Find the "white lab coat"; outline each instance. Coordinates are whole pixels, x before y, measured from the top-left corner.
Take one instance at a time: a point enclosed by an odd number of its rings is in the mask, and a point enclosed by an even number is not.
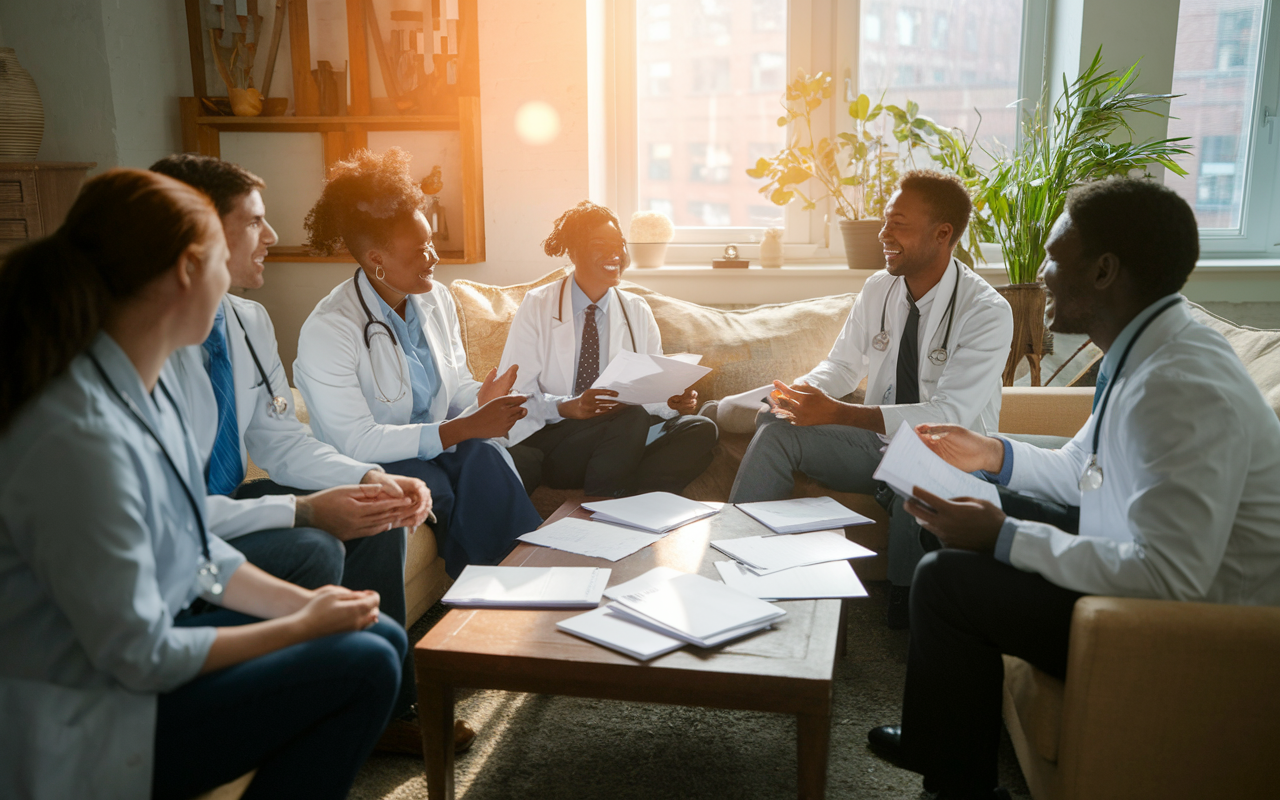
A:
[[[1101,489],[1082,493],[1077,486],[1091,451],[1095,417],[1091,417],[1072,441],[1057,451],[1012,441],[1014,457],[1010,488],[1080,507],[1080,536],[1070,535],[1042,523],[1018,521],[1009,559],[1017,568],[1038,573],[1059,586],[1089,594],[1280,606],[1280,423],[1224,337],[1192,319],[1186,305],[1178,305],[1157,317],[1134,345],[1122,374],[1116,377],[1104,420],[1097,462],[1105,474]]]
[[[986,434],[998,431],[1002,377],[1013,334],[1012,312],[1006,300],[984,279],[954,259],[937,287],[919,343],[920,404],[886,404],[882,402],[896,378],[898,347],[908,311],[905,282],[883,270],[869,277],[827,359],[799,379],[837,398],[855,390],[865,376],[868,380],[864,403],[881,407],[887,436],[892,437],[904,420],[913,426],[923,423],[952,423]],[[954,288],[956,299],[947,362],[937,366],[927,357],[932,350],[942,347],[946,334],[946,313]],[[880,331],[881,311],[885,311],[884,328],[891,338],[885,351],[874,349],[872,340]]]
[[[562,420],[557,409],[559,403],[574,397],[575,366],[579,345],[572,310],[572,287],[567,284],[574,278],[570,275],[561,280],[536,288],[527,293],[512,322],[499,368],[500,374],[514,364],[519,366],[515,391],[529,396],[528,415],[513,427],[507,437],[512,444],[522,441],[546,425]],[[651,309],[641,297],[614,289],[608,315],[608,355],[601,363],[601,370],[624,349],[639,353],[662,354],[661,334]],[[650,414],[670,419],[679,413],[664,403],[645,405]]]
[[[381,305],[363,270],[355,278],[343,282],[319,302],[302,327],[293,377],[307,404],[314,434],[353,458],[382,464],[418,457],[434,458],[440,452],[419,454],[423,425],[438,428],[443,422],[475,411],[481,383],[473,378],[468,367],[454,302],[446,286],[437,283],[432,291],[407,297],[414,304],[441,382],[429,408],[431,423],[410,424],[414,401],[405,351],[380,333],[371,339],[372,349],[366,347],[363,334],[368,319],[356,295],[357,282],[374,320],[383,321]]]
[[[293,400],[280,358],[270,316],[259,303],[229,294],[222,301],[235,389],[242,467],[250,456],[278,484],[306,490],[320,490],[359,482],[375,465],[343,456],[335,448],[316,439],[297,418]],[[294,496],[271,496],[249,500],[236,500],[216,494],[208,498],[209,529],[225,540],[259,530],[292,527],[295,515]],[[179,349],[170,359],[187,399],[186,419],[190,420],[203,464],[208,462],[217,432],[218,410],[209,374],[205,368],[201,345]],[[270,379],[271,389],[289,402],[289,410],[279,419],[268,412],[272,394],[265,386],[246,343],[247,334]],[[236,313],[245,325],[242,329]]]

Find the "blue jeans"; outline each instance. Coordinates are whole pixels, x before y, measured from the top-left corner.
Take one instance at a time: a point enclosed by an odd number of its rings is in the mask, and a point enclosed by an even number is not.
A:
[[[387,724],[400,683],[401,667],[409,647],[403,628],[384,617],[366,631],[329,636],[298,644],[198,677],[178,689],[158,696],[153,793],[155,800],[192,797],[257,769],[243,798],[345,798],[357,774]],[[188,626],[234,626],[259,621],[232,611],[220,610],[203,614],[180,617],[176,624]]]

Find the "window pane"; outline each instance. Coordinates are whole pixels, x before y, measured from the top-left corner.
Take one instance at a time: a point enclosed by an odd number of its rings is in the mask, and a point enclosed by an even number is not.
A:
[[[1201,230],[1238,229],[1241,224],[1258,61],[1261,43],[1261,26],[1265,0],[1182,0],[1180,6],[1172,91],[1183,96],[1173,99],[1170,110],[1169,137],[1190,136],[1191,154],[1178,160],[1188,174],[1184,177],[1166,171],[1166,184],[1183,196],[1194,208]]]
[[[885,102],[903,106],[908,99],[919,104],[920,113],[946,126],[961,128],[969,137],[977,130],[980,144],[992,150],[1012,144],[1016,135],[1017,109],[1007,107],[1018,98],[1020,35],[1023,12],[1023,0],[863,0],[859,75],[860,91],[876,102],[883,92]],[[989,161],[976,152],[978,162]]]
[[[637,86],[638,207],[666,212],[679,227],[771,227],[783,224],[783,209],[768,203],[757,191],[762,184],[744,173],[762,155],[775,155],[785,144],[785,128],[778,128],[779,101],[787,79],[787,0],[686,0],[682,2],[637,0]]]

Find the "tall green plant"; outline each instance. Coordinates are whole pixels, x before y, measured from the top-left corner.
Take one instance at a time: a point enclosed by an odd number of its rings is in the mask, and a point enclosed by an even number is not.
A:
[[[1190,152],[1179,144],[1186,136],[1135,143],[1127,114],[1142,113],[1168,117],[1154,106],[1175,98],[1172,94],[1132,93],[1138,74],[1137,62],[1122,74],[1102,70],[1102,52],[1100,47],[1088,68],[1071,84],[1063,77],[1063,93],[1050,107],[1048,82],[1034,111],[1023,118],[1021,139],[1010,153],[992,156],[997,162],[977,183],[974,204],[980,204],[1001,247],[1009,280],[1013,284],[1035,282],[1050,229],[1064,209],[1067,191],[1076,184],[1124,174],[1157,163],[1179,175],[1187,174],[1172,158]],[[1128,135],[1128,141],[1111,141],[1121,131]]]

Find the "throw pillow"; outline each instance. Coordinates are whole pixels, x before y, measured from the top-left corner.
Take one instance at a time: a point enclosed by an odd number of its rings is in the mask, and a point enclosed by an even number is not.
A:
[[[1280,330],[1266,330],[1237,325],[1210,312],[1197,304],[1189,302],[1193,319],[1221,333],[1231,345],[1262,392],[1269,405],[1280,415]]]

